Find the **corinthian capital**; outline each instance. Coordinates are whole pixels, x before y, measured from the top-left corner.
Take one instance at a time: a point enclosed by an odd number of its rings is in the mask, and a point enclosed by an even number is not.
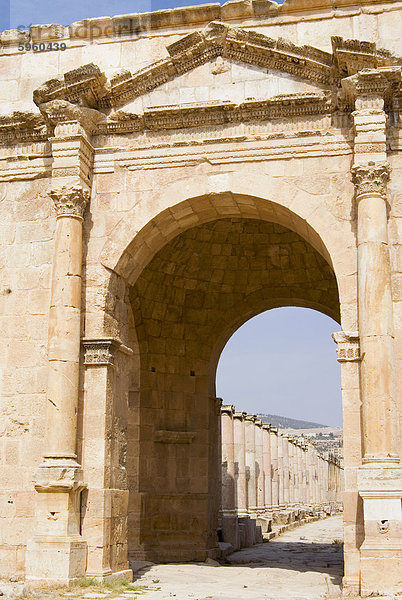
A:
[[[80,186],[74,185],[76,186],[64,186],[60,188],[50,190],[49,195],[53,201],[57,212],[57,216],[69,216],[83,218],[86,206],[89,199],[89,191]]]
[[[375,163],[371,161],[364,165],[355,165],[352,170],[353,181],[355,185],[356,197],[372,193],[379,194],[385,198],[386,196],[386,189],[389,178],[390,170],[390,165],[387,163]]]

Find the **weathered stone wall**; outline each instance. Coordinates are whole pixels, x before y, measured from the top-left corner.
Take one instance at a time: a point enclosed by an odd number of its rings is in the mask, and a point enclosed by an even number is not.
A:
[[[42,507],[34,518],[35,500],[49,498],[48,513],[55,513],[50,487],[39,482],[35,493],[31,477],[46,452],[47,439],[77,438],[77,456],[84,481],[70,481],[75,508],[69,505],[71,520],[80,524],[81,551],[87,544],[87,573],[101,576],[127,569],[127,555],[156,555],[173,547],[172,540],[183,542],[182,558],[193,552],[199,557],[216,548],[218,420],[215,397],[215,369],[225,341],[248,318],[271,307],[294,304],[318,309],[340,321],[343,332],[336,338],[342,369],[345,454],[345,585],[359,590],[363,535],[363,496],[358,494],[358,475],[366,442],[392,456],[399,436],[389,425],[391,411],[375,407],[375,393],[361,386],[359,330],[372,303],[358,305],[358,262],[361,285],[370,260],[359,260],[358,242],[390,250],[390,265],[379,285],[386,291],[379,315],[393,296],[385,321],[393,326],[373,332],[396,355],[383,363],[388,397],[400,403],[401,327],[401,188],[399,101],[401,6],[400,2],[349,2],[305,4],[289,0],[283,5],[234,3],[169,11],[149,16],[90,22],[66,29],[55,26],[33,27],[30,33],[2,32],[0,54],[0,142],[1,314],[2,348],[0,452],[0,575],[24,574],[25,545],[43,517]],[[82,349],[76,397],[67,405],[78,410],[76,432],[54,410],[47,422],[49,308],[56,300],[50,286],[59,242],[53,200],[76,186],[90,195],[82,227],[82,271],[64,301],[81,312]],[[391,165],[387,192],[378,180],[374,200],[388,235],[372,240],[363,237],[361,204],[356,203],[351,164],[385,161]],[[19,52],[18,41],[27,41],[66,41],[66,51]],[[374,68],[371,97],[363,80],[351,81],[358,70]],[[362,434],[361,409],[373,402],[369,434]],[[374,538],[367,552],[368,567],[378,546],[376,527],[381,515],[371,523]],[[67,282],[74,250],[61,260]],[[375,381],[379,372],[374,362],[363,381]],[[291,490],[272,488],[273,504]],[[158,498],[157,486],[171,485],[165,498]],[[183,488],[200,495],[187,504]],[[116,28],[98,37],[95,26]],[[273,464],[289,460],[280,451]],[[195,433],[193,440],[183,444],[184,434]],[[364,349],[362,356],[384,356]],[[172,108],[156,108],[158,103],[172,103]],[[389,516],[393,537],[398,527]],[[56,462],[69,452],[62,447]],[[78,356],[78,345],[67,350]],[[397,566],[397,552],[389,558]],[[50,327],[50,339],[59,337]],[[163,519],[151,521],[159,511]]]

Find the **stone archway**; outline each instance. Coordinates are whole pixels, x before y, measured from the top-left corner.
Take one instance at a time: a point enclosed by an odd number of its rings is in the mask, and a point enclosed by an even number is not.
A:
[[[394,56],[370,43],[332,37],[333,53],[266,37],[270,25],[255,14],[257,31],[236,30],[217,22],[201,34],[186,10],[186,36],[177,40],[177,29],[169,34],[171,45],[158,40],[153,63],[133,74],[125,69],[108,81],[101,68],[81,64],[80,45],[68,52],[80,67],[62,76],[46,62],[51,53],[40,53],[51,79],[34,94],[43,116],[16,111],[2,120],[2,139],[10,148],[4,180],[29,214],[34,196],[42,204],[45,192],[54,202],[58,219],[46,208],[47,226],[53,237],[52,282],[50,297],[47,385],[36,386],[41,396],[41,427],[31,466],[43,456],[32,487],[24,478],[19,488],[35,497],[36,532],[27,544],[27,580],[69,582],[84,574],[106,576],[120,572],[129,577],[127,519],[130,514],[130,532],[137,528],[136,552],[153,552],[152,547],[141,547],[141,532],[156,524],[141,524],[141,515],[154,515],[141,489],[139,472],[152,471],[154,446],[194,448],[203,435],[196,429],[168,429],[169,420],[147,423],[130,418],[149,390],[149,404],[170,392],[170,371],[163,374],[161,387],[154,390],[150,379],[173,358],[165,350],[141,373],[148,342],[165,323],[164,302],[149,316],[145,310],[154,300],[145,287],[147,273],[153,282],[155,261],[193,230],[224,219],[272,223],[287,230],[265,232],[263,236],[298,234],[315,251],[314,260],[335,272],[343,331],[335,336],[342,368],[347,463],[345,503],[346,588],[367,594],[395,589],[401,560],[393,544],[400,532],[400,476],[396,426],[396,367],[400,352],[393,340],[400,312],[397,262],[390,250],[397,226],[396,214],[388,213],[387,201],[398,203],[398,154],[385,141],[397,139],[397,110],[402,68]],[[214,402],[211,372],[221,342],[250,313],[263,309],[259,296],[278,305],[291,302],[334,312],[325,278],[312,279],[320,291],[316,298],[290,277],[286,294],[276,282],[264,298],[263,268],[255,290],[243,289],[243,297],[220,310],[226,325],[221,331],[219,318],[208,322],[205,292],[194,277],[193,292],[172,307],[171,315],[183,308],[207,326],[206,341],[210,358],[198,359],[199,347],[185,366],[174,385],[201,380],[200,402],[204,405],[204,441],[212,453],[198,457],[213,461]],[[208,60],[220,57],[276,71],[278,87],[289,74],[296,93],[266,97],[266,82],[273,73],[261,72],[263,94],[258,100],[249,97],[242,83],[236,101],[189,106],[180,104],[134,113],[113,110],[136,101],[169,80],[203,75],[211,84],[221,68]],[[191,524],[192,534],[202,541],[202,553],[213,550],[214,493],[205,503],[205,495],[214,485],[208,465],[198,510],[206,527]],[[180,544],[188,540],[188,523],[179,523],[167,505],[164,522],[156,523],[160,543],[173,532],[184,532]],[[299,256],[291,250],[287,256],[273,252],[268,266]],[[23,225],[21,230],[30,244],[38,233]],[[6,213],[24,221],[26,216],[7,204]],[[28,542],[24,534],[16,536],[12,552]],[[137,454],[129,462],[130,440],[137,440]],[[25,301],[25,276],[15,285]],[[23,166],[18,141],[22,142],[28,158]],[[295,25],[283,22],[279,30],[289,33]],[[334,19],[335,33],[343,33],[340,19]],[[217,302],[234,293],[220,289]],[[37,284],[38,270],[34,268],[29,278]],[[10,360],[11,372],[19,361],[19,356]],[[7,43],[16,45],[17,38],[11,33]],[[31,381],[20,387],[31,394]],[[175,274],[180,258],[170,263]],[[19,395],[18,383],[9,393]],[[202,73],[191,68],[200,64]]]
[[[126,382],[128,398],[126,463],[128,495],[128,553],[130,557],[154,560],[187,560],[202,559],[216,552],[216,529],[219,504],[217,445],[218,416],[215,395],[215,372],[219,355],[228,337],[247,319],[269,308],[287,305],[312,307],[340,320],[340,306],[337,283],[325,244],[308,223],[284,207],[265,200],[226,193],[209,197],[199,197],[160,213],[139,232],[120,258],[111,277],[109,289],[116,299],[109,304],[114,310],[105,313],[106,332],[110,335],[117,332],[134,354],[119,354],[125,365],[120,371],[132,371]],[[121,310],[124,297],[129,307],[128,313]],[[187,215],[181,222],[174,217],[181,213]]]

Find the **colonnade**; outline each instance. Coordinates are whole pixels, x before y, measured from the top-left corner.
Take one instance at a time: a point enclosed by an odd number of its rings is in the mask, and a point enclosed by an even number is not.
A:
[[[261,536],[261,531],[268,531],[273,523],[282,524],[303,519],[309,516],[317,516],[323,511],[330,512],[341,503],[343,479],[341,467],[338,458],[324,458],[311,442],[301,441],[281,433],[278,428],[262,422],[257,416],[238,411],[231,405],[221,405],[222,474],[222,489],[221,522],[222,540],[231,544],[234,549],[254,544]]]

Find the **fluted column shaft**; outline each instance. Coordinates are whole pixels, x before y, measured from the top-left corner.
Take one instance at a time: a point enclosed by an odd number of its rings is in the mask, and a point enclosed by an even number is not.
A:
[[[284,505],[284,459],[283,455],[284,449],[283,451],[284,439],[282,434],[278,434],[278,477],[279,483],[278,487],[279,491],[278,493],[279,497],[279,505]]]
[[[283,500],[285,505],[289,505],[289,448],[290,442],[287,436],[284,436],[282,441],[283,443]]]

